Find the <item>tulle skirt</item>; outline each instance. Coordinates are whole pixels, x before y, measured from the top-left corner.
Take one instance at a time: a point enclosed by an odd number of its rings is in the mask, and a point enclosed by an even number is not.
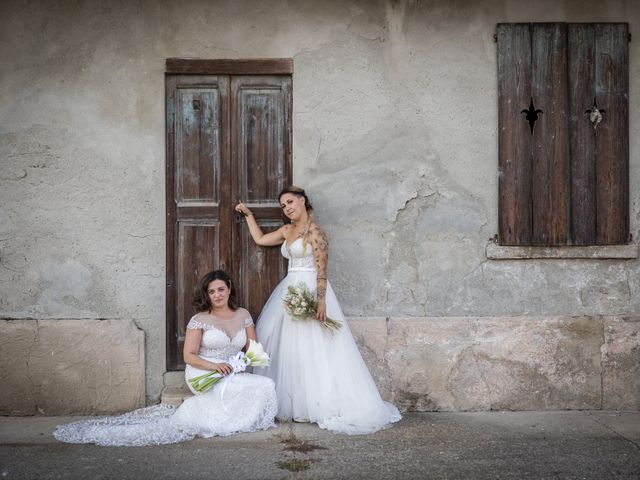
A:
[[[283,300],[288,286],[304,282],[313,291],[316,287],[316,272],[310,269],[293,270],[280,282],[265,305],[256,325],[258,339],[271,357],[270,367],[255,368],[254,373],[267,376],[275,381],[278,403],[277,419],[316,422],[320,427],[339,433],[354,434],[367,434],[382,429],[399,420],[401,416],[397,408],[391,404],[382,400],[368,369],[361,356],[342,312],[332,287],[328,283],[326,296],[327,316],[342,323],[342,328],[336,333],[329,332],[316,320],[293,320],[284,309]]]
[[[277,409],[277,403],[273,380],[265,377],[248,373],[238,373],[221,381],[210,390],[187,399],[178,407],[159,405],[140,409],[116,416],[84,420],[59,426],[53,434],[57,440],[69,443],[92,443],[105,446],[136,446],[177,443],[199,437],[225,436],[237,433],[265,430],[275,425],[274,420]],[[191,367],[186,369],[186,377],[190,378],[206,372]]]

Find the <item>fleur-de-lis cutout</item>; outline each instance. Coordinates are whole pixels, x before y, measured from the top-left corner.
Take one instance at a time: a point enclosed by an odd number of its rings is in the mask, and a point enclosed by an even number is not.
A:
[[[589,114],[589,121],[593,124],[594,130],[597,128],[598,124],[602,121],[605,110],[603,109],[599,109],[597,105],[597,101],[595,97],[594,98],[593,105],[591,109],[585,110],[585,114]]]
[[[525,118],[529,123],[532,136],[535,124],[538,119],[540,114],[543,114],[543,111],[539,109],[536,109],[533,102],[533,98],[531,97],[530,105],[528,109],[524,109],[519,113],[526,114]]]

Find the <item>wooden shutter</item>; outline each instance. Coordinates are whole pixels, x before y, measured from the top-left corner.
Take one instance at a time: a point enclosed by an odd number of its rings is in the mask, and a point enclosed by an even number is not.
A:
[[[570,125],[572,173],[572,230],[574,243],[579,245],[626,244],[629,240],[628,110],[628,24],[568,24],[569,51],[568,64],[570,83]],[[595,128],[591,122],[588,110],[594,110],[594,99],[598,109],[603,110],[602,120]]]
[[[562,24],[499,24],[498,29],[499,123],[500,193],[500,243],[507,245],[546,245],[566,243],[568,234],[568,150],[566,122],[566,26]],[[531,104],[534,110],[541,111],[532,127],[523,110],[528,110]]]
[[[498,45],[499,174],[499,242],[503,245],[523,245],[530,244],[532,239],[532,221],[531,178],[532,174],[531,151],[532,137],[529,124],[522,119],[521,110],[529,106],[531,95],[531,43],[530,26],[526,24],[499,24],[497,29]]]
[[[627,243],[629,230],[628,197],[628,61],[626,24],[554,24],[499,24],[497,29],[498,49],[499,157],[499,242],[503,245],[529,245],[598,244]],[[611,112],[595,130],[585,111],[592,108],[594,97],[598,97],[598,107],[606,109],[604,102],[611,105]],[[537,118],[532,128],[526,116],[531,104]]]

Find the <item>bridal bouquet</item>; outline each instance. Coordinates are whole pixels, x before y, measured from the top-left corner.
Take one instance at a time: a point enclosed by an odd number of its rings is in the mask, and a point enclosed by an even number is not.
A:
[[[287,293],[284,298],[284,307],[294,320],[298,320],[315,319],[318,302],[310,291],[305,283],[302,282],[297,285],[292,285],[288,286]],[[322,325],[333,333],[339,330],[342,326],[340,322],[327,317]]]
[[[268,355],[264,350],[261,344],[250,339],[250,345],[246,353],[240,352],[230,358],[227,362],[232,366],[233,370],[230,376],[240,372],[245,371],[248,366],[256,366],[261,367],[269,365],[270,359]],[[189,382],[194,389],[199,392],[204,392],[209,390],[225,376],[217,370],[214,370],[205,374],[189,379]]]

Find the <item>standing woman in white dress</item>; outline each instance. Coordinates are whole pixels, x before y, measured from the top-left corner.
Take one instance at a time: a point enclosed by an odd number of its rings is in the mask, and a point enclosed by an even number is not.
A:
[[[289,186],[279,194],[279,201],[285,216],[291,221],[272,233],[263,233],[251,212],[242,202],[234,208],[245,216],[253,240],[260,246],[281,246],[282,255],[289,260],[288,274],[276,287],[263,309],[256,326],[257,335],[271,359],[270,367],[253,369],[255,373],[266,375],[275,381],[278,400],[278,419],[317,423],[321,427],[340,433],[353,434],[371,433],[387,427],[402,418],[396,407],[382,399],[352,336],[332,287],[327,278],[328,242],[325,233],[314,221],[311,204],[303,189]],[[297,285],[302,282],[317,295],[317,320],[294,320],[285,309],[283,301],[289,285]],[[323,324],[327,317],[340,322],[343,326],[335,333],[326,329]]]

